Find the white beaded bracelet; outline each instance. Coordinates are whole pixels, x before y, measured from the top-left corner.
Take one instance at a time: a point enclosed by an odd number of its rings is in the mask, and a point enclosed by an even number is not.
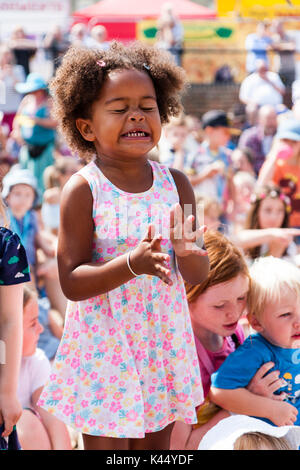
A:
[[[132,269],[130,265],[130,255],[131,251],[130,250],[127,254],[127,265],[130,271],[135,277],[139,276],[139,274],[136,274]]]

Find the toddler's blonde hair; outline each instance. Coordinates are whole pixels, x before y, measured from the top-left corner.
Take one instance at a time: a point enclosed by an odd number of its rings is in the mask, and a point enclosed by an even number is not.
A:
[[[284,437],[280,437],[280,438],[266,434],[258,432],[250,432],[242,435],[235,441],[234,446],[234,450],[293,450],[293,449],[288,442]]]
[[[254,317],[260,320],[266,307],[269,303],[275,304],[279,303],[284,295],[288,295],[300,297],[300,271],[297,266],[285,260],[271,256],[257,258],[250,268],[250,287],[248,295],[248,312],[249,318]]]

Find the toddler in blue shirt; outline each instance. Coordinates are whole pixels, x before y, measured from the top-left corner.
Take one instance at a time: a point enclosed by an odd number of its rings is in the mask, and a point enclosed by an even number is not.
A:
[[[248,303],[248,319],[251,326],[257,333],[251,334],[241,346],[226,359],[217,372],[212,375],[211,400],[223,408],[235,413],[249,415],[266,420],[278,426],[300,424],[300,416],[298,412],[300,405],[300,306],[299,300],[300,290],[300,270],[294,265],[282,259],[269,256],[264,258],[258,258],[250,269],[251,282]],[[282,381],[282,388],[274,392],[273,399],[256,395],[246,389],[248,384],[261,365],[270,361],[274,363],[273,371],[277,371]],[[270,388],[274,379],[274,372],[270,377]]]

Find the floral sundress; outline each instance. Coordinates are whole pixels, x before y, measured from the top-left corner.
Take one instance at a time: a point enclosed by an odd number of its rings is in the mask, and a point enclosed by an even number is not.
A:
[[[183,280],[177,268],[171,242],[169,238],[169,214],[171,206],[179,201],[176,185],[167,167],[151,161],[153,176],[153,183],[150,189],[142,193],[130,193],[120,190],[107,179],[93,161],[77,172],[88,181],[93,197],[93,217],[94,223],[93,262],[107,262],[133,249],[145,235],[149,223],[153,223],[157,232],[162,234],[161,250],[170,255],[172,286],[166,284],[156,276],[140,275],[126,283],[104,294],[82,301],[68,301],[64,331],[49,379],[40,397],[40,406],[80,432],[91,435],[112,437],[143,438],[146,433],[159,431],[175,420],[181,420],[191,424],[197,423],[196,408],[203,400],[202,384]]]

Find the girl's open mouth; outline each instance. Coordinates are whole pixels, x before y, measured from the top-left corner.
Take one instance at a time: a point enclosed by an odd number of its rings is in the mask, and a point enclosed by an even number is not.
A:
[[[230,330],[235,329],[237,326],[238,322],[234,322],[234,323],[223,325],[224,328]]]
[[[134,130],[136,131],[130,131],[121,135],[122,138],[135,139],[142,139],[149,138],[150,136],[150,134],[148,132],[139,130]]]

